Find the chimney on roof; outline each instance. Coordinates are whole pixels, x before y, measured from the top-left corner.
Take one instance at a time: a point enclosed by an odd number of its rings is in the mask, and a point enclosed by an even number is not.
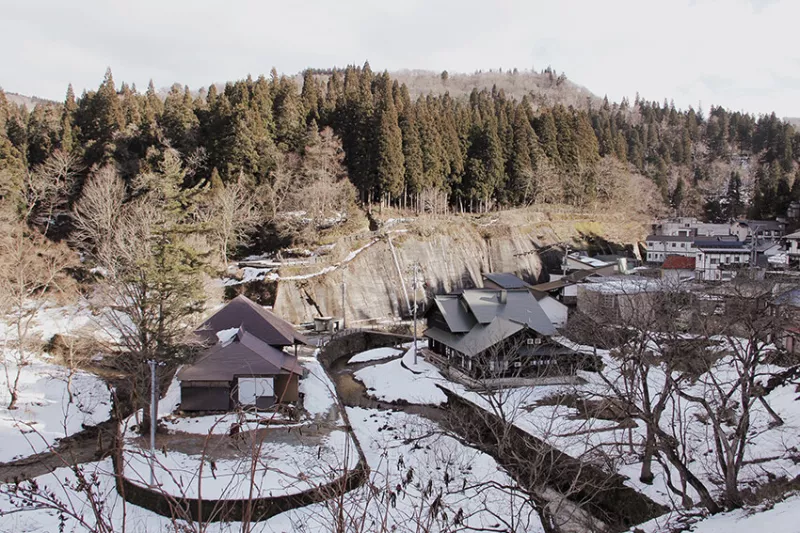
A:
[[[501,304],[506,304],[507,302],[507,290],[503,289],[502,291],[501,289],[499,296],[499,300]]]

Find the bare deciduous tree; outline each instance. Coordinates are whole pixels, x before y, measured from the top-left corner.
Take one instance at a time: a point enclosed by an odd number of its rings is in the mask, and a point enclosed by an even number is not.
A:
[[[26,208],[26,212],[23,217],[26,222],[41,228],[46,236],[56,214],[62,211],[66,211],[70,196],[75,186],[76,179],[81,169],[80,159],[74,154],[56,149],[46,161],[31,171],[26,173],[23,186]]]
[[[202,219],[207,225],[210,236],[218,251],[219,257],[226,268],[228,264],[228,255],[236,246],[246,243],[248,236],[260,219],[255,195],[249,192],[245,185],[239,182],[226,185],[223,189],[212,191],[210,201],[201,214]]]
[[[22,369],[29,364],[31,355],[41,351],[42,345],[41,339],[37,338],[32,329],[34,318],[51,297],[68,291],[71,286],[66,270],[77,263],[75,255],[62,244],[56,244],[44,238],[35,231],[30,231],[20,223],[8,226],[0,238],[0,309],[7,318],[6,322],[8,330],[4,340],[7,349],[3,351],[2,364],[10,397],[8,408],[15,409],[19,396],[19,382]]]
[[[74,229],[71,240],[83,251],[94,253],[100,257],[107,257],[100,262],[108,262],[107,254],[114,252],[107,250],[113,240],[113,229],[117,226],[116,222],[123,212],[122,208],[126,193],[124,183],[113,166],[107,165],[92,173],[84,185],[81,197],[76,204],[73,216]]]

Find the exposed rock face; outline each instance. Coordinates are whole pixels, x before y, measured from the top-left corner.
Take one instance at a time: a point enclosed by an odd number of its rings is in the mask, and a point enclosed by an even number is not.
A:
[[[301,280],[280,281],[274,308],[278,314],[293,323],[309,322],[314,316],[327,315],[342,316],[342,281],[345,283],[346,315],[349,326],[360,320],[408,315],[406,296],[413,302],[413,264],[419,264],[419,290],[416,297],[421,301],[427,295],[482,285],[482,273],[496,271],[515,272],[524,279],[534,281],[541,274],[541,264],[536,253],[515,258],[515,254],[533,250],[532,240],[518,233],[505,238],[484,240],[476,231],[465,231],[458,235],[436,235],[426,238],[415,235],[391,234],[363,251],[346,266],[321,275]]]
[[[420,266],[418,299],[430,301],[431,295],[466,288],[483,286],[481,274],[491,272],[512,272],[531,283],[542,277],[544,270],[539,255],[530,252],[540,246],[569,239],[574,245],[587,235],[581,228],[589,219],[594,226],[592,233],[609,237],[620,243],[631,243],[644,238],[647,231],[643,221],[631,224],[630,218],[619,214],[570,215],[557,220],[548,214],[524,212],[513,215],[502,215],[482,224],[465,218],[426,221],[426,228],[412,223],[412,229],[388,231],[343,266],[332,268],[335,263],[310,265],[301,271],[280,272],[282,278],[279,282],[274,306],[276,313],[293,323],[309,322],[316,316],[342,316],[342,281],[345,285],[346,317],[348,327],[357,326],[358,321],[410,315],[408,303],[413,301],[412,284],[414,263]],[[368,243],[366,239],[359,242],[339,243],[341,256]],[[312,275],[304,279],[296,279],[305,275]]]

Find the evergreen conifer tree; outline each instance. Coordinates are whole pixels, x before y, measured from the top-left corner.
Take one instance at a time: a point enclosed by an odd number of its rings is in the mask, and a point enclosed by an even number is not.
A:
[[[397,198],[402,192],[405,173],[403,151],[402,136],[398,120],[388,74],[384,73],[378,80],[380,99],[378,110],[379,118],[379,124],[377,140],[377,162],[376,173],[378,190],[381,195],[387,195],[391,198]]]

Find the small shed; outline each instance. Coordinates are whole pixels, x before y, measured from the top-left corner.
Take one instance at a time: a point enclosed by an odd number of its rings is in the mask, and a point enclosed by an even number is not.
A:
[[[343,327],[343,319],[338,317],[314,317],[314,331],[321,333],[334,333],[341,330]]]

